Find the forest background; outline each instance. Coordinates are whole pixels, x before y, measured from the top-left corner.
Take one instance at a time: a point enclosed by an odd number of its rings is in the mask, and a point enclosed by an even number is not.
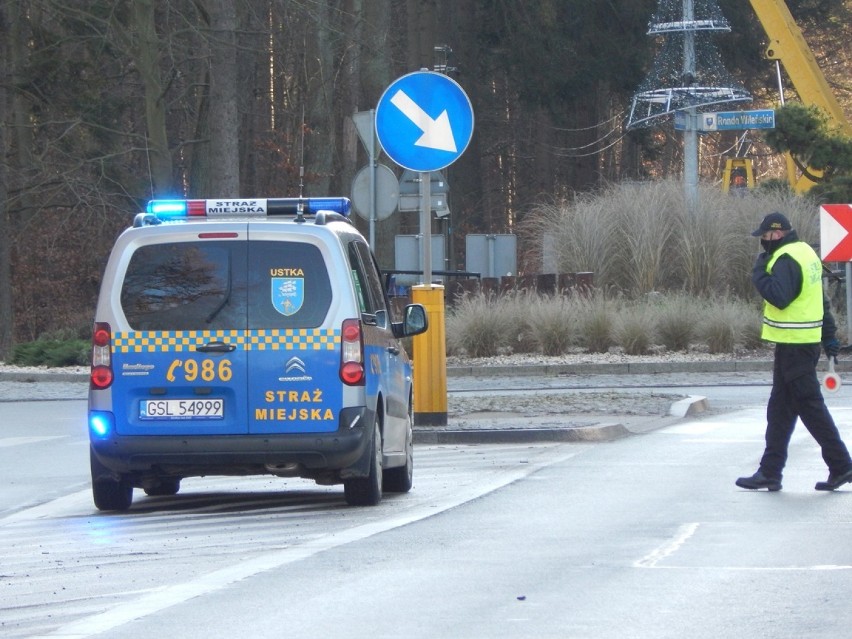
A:
[[[222,197],[278,197],[299,195],[349,195],[354,174],[367,163],[350,116],[374,108],[385,88],[399,75],[443,64],[470,96],[477,121],[473,139],[463,156],[446,171],[452,215],[433,230],[452,235],[451,265],[463,268],[463,237],[469,233],[515,233],[531,210],[545,202],[564,201],[614,183],[667,179],[683,174],[682,142],[670,125],[627,132],[625,124],[632,96],[650,67],[658,43],[646,34],[658,0],[117,0],[0,0],[0,360],[13,345],[59,329],[88,334],[104,262],[115,238],[151,196]],[[789,6],[847,114],[851,105],[850,0],[787,0]],[[733,30],[716,40],[726,67],[755,97],[749,108],[771,108],[779,101],[775,67],[762,56],[767,40],[747,1],[718,0]],[[395,213],[377,225],[375,249],[382,267],[393,268],[393,236],[419,232],[416,213]],[[733,133],[702,136],[700,172],[703,182],[719,182],[724,154],[737,140]],[[754,156],[757,179],[781,176],[783,160],[767,151]]]

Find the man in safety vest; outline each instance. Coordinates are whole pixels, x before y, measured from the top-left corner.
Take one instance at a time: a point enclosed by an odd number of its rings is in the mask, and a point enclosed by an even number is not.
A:
[[[829,358],[836,358],[839,351],[835,323],[822,287],[822,264],[820,258],[808,244],[799,240],[788,219],[781,213],[775,212],[766,216],[752,236],[760,237],[764,252],[757,257],[752,274],[752,281],[764,300],[762,339],[775,343],[773,385],[767,407],[766,446],[758,470],[753,476],[736,479],[736,485],[748,489],[780,490],[783,470],[787,459],[788,446],[798,417],[821,447],[823,458],[829,469],[828,481],[816,483],[815,490],[833,490],[852,481],[852,459],[825,404],[816,371],[821,344]]]

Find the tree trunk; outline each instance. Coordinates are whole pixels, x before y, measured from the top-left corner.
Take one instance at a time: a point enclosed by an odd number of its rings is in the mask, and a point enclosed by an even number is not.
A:
[[[155,29],[155,9],[153,0],[135,0],[132,4],[132,21],[131,32],[137,35],[133,49],[137,68],[142,78],[145,92],[144,98],[147,148],[148,160],[153,193],[152,197],[174,194],[173,170],[166,129],[166,113],[164,97],[165,91],[161,78],[159,60],[160,43]]]
[[[209,43],[210,51],[210,99],[209,103],[210,165],[210,190],[206,197],[240,197],[239,148],[240,119],[238,114],[236,33],[237,25],[235,3],[231,0],[208,0],[208,10],[210,21]]]
[[[264,136],[270,130],[270,80],[269,75],[270,57],[274,52],[270,50],[269,17],[244,3],[240,3],[238,22],[242,32],[239,38],[240,46],[237,53],[239,109],[241,122],[239,139],[240,195],[245,197],[276,196],[281,193],[268,193],[259,183],[259,177],[262,172],[260,149],[266,140]]]
[[[308,57],[305,64],[307,97],[303,133],[305,137],[305,170],[309,177],[309,186],[306,194],[321,196],[329,195],[333,172],[333,162],[336,145],[336,122],[334,105],[336,68],[335,61],[336,48],[334,39],[339,27],[340,6],[338,0],[320,0],[315,3],[314,16],[316,23],[315,39],[305,44]]]
[[[11,65],[1,65],[0,70],[0,360],[8,361],[12,347],[14,319],[12,303],[11,270],[11,237],[8,213],[6,206],[7,198],[6,166],[7,148],[5,133],[7,129],[7,93],[6,88],[9,84],[8,71]],[[14,53],[10,50],[9,25],[7,20],[5,3],[0,3],[0,42],[4,43],[5,54],[4,58],[8,61],[14,60]]]
[[[391,19],[392,11],[391,0],[364,0],[364,28],[362,32],[361,57],[364,61],[360,69],[360,85],[363,97],[359,102],[360,110],[375,109],[381,95],[394,79],[394,71],[392,67]],[[394,269],[395,250],[394,252],[395,236],[399,234],[402,216],[412,214],[396,212],[376,224],[376,239],[373,248],[381,268]],[[379,161],[398,173],[396,165],[387,159],[380,157]],[[377,153],[381,156],[380,147],[376,142]],[[361,155],[366,158],[366,154]]]

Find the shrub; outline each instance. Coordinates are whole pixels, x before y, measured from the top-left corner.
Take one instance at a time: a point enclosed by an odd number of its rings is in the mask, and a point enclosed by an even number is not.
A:
[[[88,341],[77,339],[63,341],[50,339],[37,339],[39,340],[19,344],[14,347],[10,363],[22,366],[41,366],[56,367],[82,365],[87,365],[89,361],[91,345]]]

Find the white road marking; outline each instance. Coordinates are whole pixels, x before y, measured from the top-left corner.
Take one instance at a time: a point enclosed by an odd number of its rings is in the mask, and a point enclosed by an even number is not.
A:
[[[19,437],[10,437],[0,438],[0,448],[5,448],[44,442],[50,440],[61,439],[65,436],[21,436]]]
[[[634,562],[634,567],[641,568],[654,568],[661,561],[678,551],[696,532],[700,524],[696,522],[681,525],[678,530],[675,536],[638,561]]]

